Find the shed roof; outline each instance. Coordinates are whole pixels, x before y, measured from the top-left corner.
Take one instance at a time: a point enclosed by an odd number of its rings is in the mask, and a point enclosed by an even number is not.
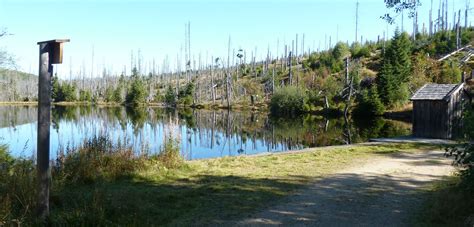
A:
[[[463,86],[463,83],[459,84],[427,84],[422,87],[412,96],[410,100],[414,101],[419,100],[443,100],[448,101],[448,99],[451,95],[452,94]]]

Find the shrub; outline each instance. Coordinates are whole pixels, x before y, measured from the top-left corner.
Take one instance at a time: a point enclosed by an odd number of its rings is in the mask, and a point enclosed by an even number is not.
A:
[[[180,167],[183,163],[183,159],[180,153],[180,143],[179,126],[177,122],[170,120],[169,124],[165,127],[164,131],[163,146],[160,152],[157,157],[157,159],[161,164],[167,168],[176,168]]]
[[[450,83],[459,83],[461,80],[461,71],[458,65],[453,62],[447,62],[445,61],[442,63],[440,76],[433,82],[438,83],[445,84]]]
[[[36,186],[35,181],[36,175],[34,163],[30,160],[18,159],[14,159],[8,154],[8,150],[6,146],[2,145],[0,148],[0,220],[0,226],[4,225],[9,226],[21,225],[32,211],[34,207],[36,199]]]
[[[130,175],[140,167],[139,163],[140,157],[135,156],[135,155],[131,148],[120,145],[114,145],[111,139],[105,136],[95,136],[83,142],[82,147],[74,148],[67,148],[65,153],[61,151],[53,172],[55,178],[66,184],[78,184],[76,183],[88,184],[93,183],[99,180],[113,180],[125,176]]]
[[[466,168],[461,170],[461,176],[466,184],[467,188],[474,193],[474,145],[472,141],[474,140],[474,109],[471,107],[465,111],[463,120],[463,124],[464,140],[467,141],[460,146],[447,149],[447,156],[454,156],[456,164]]]
[[[305,105],[306,97],[305,91],[298,87],[294,86],[288,86],[277,89],[271,98],[270,107],[272,114],[279,115],[290,115],[303,113]]]
[[[474,212],[474,197],[472,196],[474,193],[474,146],[473,142],[474,136],[474,109],[471,107],[465,111],[464,116],[463,123],[464,138],[461,143],[456,146],[447,147],[445,155],[449,157],[454,157],[454,164],[460,166],[459,178],[455,181],[446,186],[444,186],[443,191],[437,192],[437,196],[434,201],[433,210],[428,216],[434,224],[449,224],[460,225],[461,223],[467,226],[472,224],[472,215]]]

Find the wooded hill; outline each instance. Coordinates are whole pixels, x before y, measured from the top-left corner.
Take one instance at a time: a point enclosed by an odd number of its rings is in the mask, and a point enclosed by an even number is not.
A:
[[[263,61],[256,62],[253,52],[248,58],[245,50],[231,51],[229,46],[227,60],[221,57],[212,57],[213,62],[192,67],[189,60],[185,71],[170,72],[166,62],[162,66],[162,73],[153,70],[147,74],[143,73],[140,57],[132,59],[131,72],[118,75],[109,75],[105,69],[101,77],[90,79],[83,75],[81,79],[53,80],[53,94],[55,101],[128,104],[135,105],[150,103],[158,103],[170,106],[181,105],[200,107],[250,107],[261,104],[269,104],[277,109],[293,112],[315,112],[331,110],[342,111],[355,105],[374,110],[372,114],[379,114],[387,109],[397,108],[407,103],[409,96],[425,83],[460,83],[462,71],[470,73],[473,65],[469,60],[471,52],[467,48],[441,61],[442,57],[454,51],[459,47],[471,44],[474,40],[473,28],[462,29],[458,35],[454,30],[439,31],[431,36],[420,32],[414,38],[405,33],[397,32],[392,39],[349,44],[341,42],[325,51],[295,54],[297,49],[286,47],[283,54],[276,56],[268,51],[267,56]],[[13,101],[34,100],[37,94],[36,77],[8,70],[3,70],[7,83],[2,85],[8,91],[1,95],[1,101]]]
[[[33,101],[37,99],[38,91],[38,77],[34,75],[14,70],[0,68],[0,90],[3,92],[0,92],[0,101],[8,102],[17,101]]]

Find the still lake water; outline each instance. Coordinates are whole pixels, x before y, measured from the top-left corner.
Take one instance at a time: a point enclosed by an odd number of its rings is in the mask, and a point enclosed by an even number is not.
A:
[[[101,135],[107,135],[116,142],[125,143],[133,148],[137,154],[143,151],[154,153],[159,152],[163,144],[163,134],[168,128],[170,120],[178,121],[177,132],[180,136],[181,144],[181,152],[187,160],[282,151],[314,147],[364,142],[370,138],[387,137],[406,135],[411,134],[411,124],[403,122],[378,118],[361,121],[353,120],[346,123],[343,118],[327,118],[311,115],[288,118],[275,118],[263,113],[258,113],[222,110],[195,110],[191,109],[175,110],[148,107],[134,110],[122,107],[60,106],[54,106],[52,112],[51,137],[51,159],[55,158],[59,149],[64,149],[68,147],[77,147],[90,137]],[[17,157],[34,157],[36,150],[37,124],[37,106],[0,106],[0,144],[7,144],[11,153]]]

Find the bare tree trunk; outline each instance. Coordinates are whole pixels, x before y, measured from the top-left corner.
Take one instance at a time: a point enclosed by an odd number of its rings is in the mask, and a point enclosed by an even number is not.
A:
[[[272,95],[274,93],[275,87],[275,67],[273,67],[272,78]]]
[[[289,70],[289,82],[291,86],[293,84],[292,71],[292,53],[290,50],[289,56],[289,60],[288,64]]]
[[[228,71],[226,74],[226,89],[227,106],[230,110],[231,106],[231,103],[230,105],[231,100],[229,99],[231,99],[230,84],[230,74]]]
[[[345,118],[348,118],[348,112],[350,105],[352,93],[353,83],[353,77],[349,78],[349,58],[346,58],[346,88],[344,89],[348,90],[348,94],[347,94],[345,106],[344,110],[344,114]]]
[[[211,67],[210,71],[211,77],[211,88],[212,102],[214,106],[215,104],[216,95],[215,92],[214,82],[213,67],[214,67],[212,62],[214,61],[212,60],[211,63]],[[213,59],[213,56],[212,58]]]
[[[461,31],[460,26],[461,10],[459,10],[458,13],[458,20],[456,26],[456,33],[457,49],[461,48],[462,42],[461,44],[460,29]]]

